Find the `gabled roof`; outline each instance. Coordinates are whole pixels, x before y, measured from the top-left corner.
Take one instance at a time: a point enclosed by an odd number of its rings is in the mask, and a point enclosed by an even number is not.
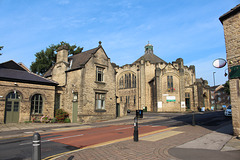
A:
[[[101,48],[104,50],[102,46],[100,44],[98,47],[91,49],[75,55],[68,57],[68,62],[70,63],[71,67],[67,72],[83,68],[85,65],[96,52]],[[52,76],[52,71],[54,67],[53,65],[44,75],[44,77],[48,77]]]
[[[11,60],[7,62],[5,62],[0,64],[0,80],[7,81],[18,82],[35,84],[50,85],[55,86],[59,84],[55,82],[42,77],[31,72],[30,72],[22,67],[12,60]]]
[[[94,48],[78,54],[71,56],[67,59],[69,59],[69,63],[72,59],[72,65],[70,70],[68,71],[73,70],[80,69],[84,67],[84,66],[89,60],[92,56],[93,55],[96,53],[99,48],[101,48],[101,46],[97,46],[99,47]]]
[[[10,60],[6,62],[0,64],[0,68],[5,68],[17,70],[25,71],[26,70],[22,67],[20,67],[22,66],[18,64],[12,60]]]
[[[146,61],[144,62],[148,61],[152,64],[161,63],[166,63],[166,62],[154,54],[145,54],[142,56],[132,64],[135,64],[141,61],[142,60]]]
[[[239,4],[233,8],[229,11],[221,16],[219,19],[221,22],[222,24],[223,22],[223,21],[232,16],[238,13],[239,11],[240,13],[240,4]]]

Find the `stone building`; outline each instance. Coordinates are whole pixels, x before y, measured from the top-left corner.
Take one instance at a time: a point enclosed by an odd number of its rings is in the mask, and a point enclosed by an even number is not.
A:
[[[239,88],[240,84],[239,77],[240,79],[240,4],[239,4],[228,12],[222,15],[219,19],[223,25],[225,41],[226,49],[226,54],[228,66],[229,78],[230,94],[231,98],[232,112],[232,118],[234,134],[240,137],[240,92]]]
[[[56,96],[55,109],[62,108],[69,113],[69,117],[72,122],[88,122],[109,119],[116,118],[116,108],[115,75],[115,71],[113,67],[100,42],[99,41],[99,46],[93,49],[68,57],[68,51],[65,45],[58,49],[56,62],[54,66],[47,71],[44,76],[48,78],[58,82],[59,84],[56,89],[55,98]]]
[[[42,77],[30,72],[23,64],[19,64],[11,60],[0,64],[0,123],[13,123],[22,122],[26,121],[33,120],[33,118],[38,119],[44,115],[50,118],[54,118],[54,102],[55,88],[58,84],[55,82]]]
[[[211,106],[218,109],[219,111],[219,109],[223,109],[229,105],[230,105],[230,95],[229,95],[225,92],[224,87],[223,85],[216,85],[218,86],[213,86],[210,88],[211,92]]]
[[[175,61],[171,63],[168,63],[156,56],[153,52],[153,47],[150,43],[145,46],[145,54],[133,63],[125,65],[121,67],[116,66],[115,69],[117,73],[116,78],[116,93],[118,98],[117,101],[121,107],[121,114],[125,114],[128,109],[132,110],[141,109],[147,109],[147,111],[162,112],[183,112],[188,109],[195,110],[199,107],[205,107],[210,108],[210,90],[207,81],[200,79],[196,79],[195,72],[195,66],[189,66],[191,67],[184,66],[183,59],[180,58]]]

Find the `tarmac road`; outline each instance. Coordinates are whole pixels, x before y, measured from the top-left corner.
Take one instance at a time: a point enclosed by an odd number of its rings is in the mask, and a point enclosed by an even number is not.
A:
[[[58,130],[45,129],[55,133],[42,133],[42,158],[43,158],[60,153],[74,150],[85,147],[103,143],[103,142],[112,141],[117,142],[113,140],[129,137],[132,139],[133,129],[133,121],[134,113],[123,119],[113,120],[99,123],[89,124],[90,130],[83,127],[88,125],[78,125],[62,128]],[[141,134],[154,131],[160,131],[164,129],[176,126],[183,126],[192,123],[192,114],[173,113],[145,113],[144,118],[139,120],[139,122]],[[0,140],[0,159],[7,159],[11,160],[16,159],[31,159],[32,143],[32,137],[21,137],[19,138]],[[195,114],[196,125],[201,125],[205,127],[213,130],[220,126],[219,124],[230,121],[231,119],[224,117],[222,112],[211,112],[205,114],[199,113]],[[181,148],[177,148],[173,153],[181,152]],[[42,128],[36,128],[39,130]],[[8,132],[9,134],[12,132]],[[120,129],[122,130],[115,130]]]

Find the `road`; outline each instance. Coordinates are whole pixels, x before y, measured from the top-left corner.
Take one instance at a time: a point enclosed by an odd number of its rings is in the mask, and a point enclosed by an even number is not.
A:
[[[129,139],[133,139],[133,119],[126,119],[119,121],[108,121],[99,123],[91,124],[94,128],[78,129],[74,126],[72,130],[64,130],[64,127],[62,130],[56,131],[49,133],[42,133],[41,138],[42,158],[44,158],[61,153],[84,148],[89,148],[94,147],[125,140]],[[157,132],[161,132],[165,130],[171,130],[172,127],[176,127],[185,125],[192,124],[192,114],[176,113],[145,113],[144,118],[139,120],[139,135],[141,136],[153,134]],[[19,138],[0,140],[0,159],[9,160],[31,159],[32,145],[32,137],[21,137]],[[220,125],[232,119],[223,116],[223,112],[210,112],[204,114],[200,113],[194,114],[195,120],[196,125],[200,125],[209,129],[215,130]]]

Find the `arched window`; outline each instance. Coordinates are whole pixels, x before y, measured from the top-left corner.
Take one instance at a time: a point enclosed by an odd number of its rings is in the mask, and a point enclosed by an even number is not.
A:
[[[42,114],[43,102],[42,96],[40,94],[36,94],[32,97],[31,102],[31,114]]]
[[[133,73],[132,76],[132,88],[136,88],[136,77]]]
[[[119,87],[118,85],[119,89],[137,88],[136,87],[136,75],[132,73],[127,73],[123,75],[119,80]]]
[[[128,82],[128,88],[131,88],[131,74],[129,72],[129,76],[128,79],[129,77]]]
[[[125,88],[129,88],[128,85],[128,76],[129,75],[125,74]]]

